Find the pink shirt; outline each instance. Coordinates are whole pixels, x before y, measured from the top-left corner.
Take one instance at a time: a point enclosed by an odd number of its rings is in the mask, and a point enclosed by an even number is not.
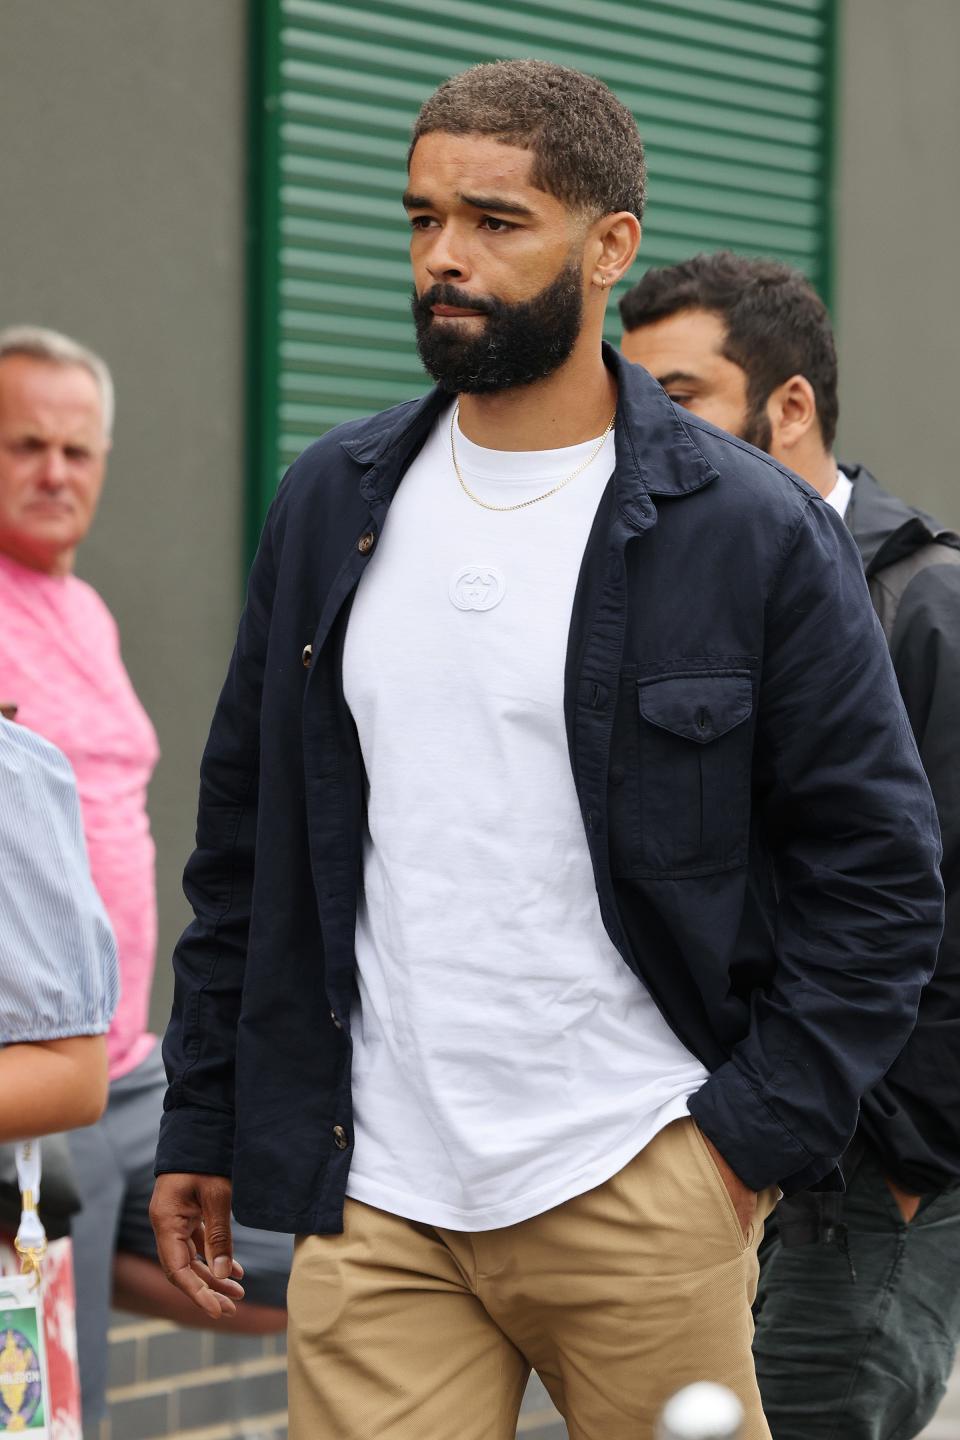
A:
[[[111,1079],[127,1073],[144,1059],[156,1040],[145,1030],[156,949],[155,851],[146,810],[146,790],[159,755],[155,732],[133,689],[121,658],[117,625],[95,590],[74,576],[50,577],[0,555],[0,699],[18,704],[17,720],[58,746],[69,759],[75,772],[92,875],[112,924],[119,949],[121,996],[107,1039]]]

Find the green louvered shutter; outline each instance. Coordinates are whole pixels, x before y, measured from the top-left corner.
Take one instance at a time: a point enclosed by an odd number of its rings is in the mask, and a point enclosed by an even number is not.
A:
[[[400,205],[410,127],[421,102],[445,77],[481,60],[535,56],[574,66],[600,76],[635,113],[649,152],[649,199],[641,256],[630,283],[646,268],[719,247],[774,255],[802,267],[826,294],[829,276],[833,0],[514,0],[499,5],[471,0],[365,0],[360,7],[314,0],[254,0],[254,157],[251,373],[252,527],[257,528],[283,467],[312,439],[339,421],[377,411],[423,391],[428,386],[415,354],[409,310],[408,227]],[[613,302],[608,334],[620,334]]]

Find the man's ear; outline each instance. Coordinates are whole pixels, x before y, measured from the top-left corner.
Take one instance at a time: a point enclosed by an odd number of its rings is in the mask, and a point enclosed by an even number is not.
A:
[[[787,456],[806,440],[810,433],[818,429],[818,420],[815,395],[812,386],[805,376],[796,373],[772,392],[767,401],[767,413],[772,432],[770,453]]]
[[[603,217],[592,225],[586,252],[591,263],[589,278],[591,283],[608,290],[628,271],[636,256],[641,237],[641,224],[631,212],[617,212]]]

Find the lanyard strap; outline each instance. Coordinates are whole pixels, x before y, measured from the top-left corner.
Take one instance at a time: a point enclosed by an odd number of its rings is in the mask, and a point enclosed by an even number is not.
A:
[[[20,1223],[15,1242],[15,1249],[20,1256],[22,1273],[34,1273],[39,1285],[41,1261],[46,1249],[46,1235],[37,1210],[40,1193],[41,1165],[41,1151],[39,1139],[31,1139],[18,1142],[15,1147],[16,1165],[22,1205]]]

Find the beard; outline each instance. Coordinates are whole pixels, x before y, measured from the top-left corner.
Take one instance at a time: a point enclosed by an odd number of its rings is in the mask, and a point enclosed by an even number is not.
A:
[[[769,454],[772,441],[772,426],[766,407],[766,396],[761,399],[754,399],[749,406],[747,415],[738,436],[742,440]]]
[[[419,356],[425,369],[443,389],[453,394],[490,394],[536,383],[553,373],[569,358],[581,329],[583,302],[580,261],[568,261],[555,280],[529,300],[512,304],[492,297],[474,297],[449,284],[436,284],[418,297],[415,292],[411,300]],[[479,333],[465,334],[462,323],[435,318],[430,308],[437,303],[479,311],[487,318],[479,323]]]

